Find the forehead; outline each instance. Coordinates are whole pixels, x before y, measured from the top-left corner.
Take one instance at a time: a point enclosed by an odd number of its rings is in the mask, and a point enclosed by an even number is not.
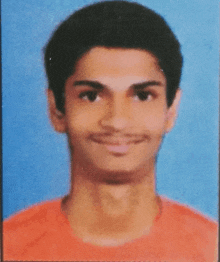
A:
[[[153,54],[147,51],[135,49],[112,48],[100,47],[95,47],[85,54],[76,64],[74,73],[72,77],[76,80],[95,80],[100,81],[107,85],[112,85],[112,83],[117,83],[117,85],[126,85],[126,86],[134,84],[135,82],[148,81],[160,81],[165,84],[166,80],[164,74],[159,65],[158,60]]]

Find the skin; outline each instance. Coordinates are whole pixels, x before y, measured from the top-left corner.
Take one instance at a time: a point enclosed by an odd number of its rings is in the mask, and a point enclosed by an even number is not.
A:
[[[160,211],[160,200],[155,191],[155,167],[156,157],[164,135],[172,129],[177,115],[177,110],[180,98],[180,90],[177,91],[173,104],[168,108],[166,98],[166,78],[158,63],[157,58],[147,51],[130,49],[95,47],[83,56],[76,65],[75,71],[67,80],[65,84],[65,114],[60,113],[56,108],[53,92],[48,89],[48,98],[51,121],[56,131],[67,134],[71,156],[71,176],[72,180],[70,194],[62,201],[62,211],[66,215],[75,234],[85,242],[89,242],[96,245],[105,246],[120,245],[139,237],[148,234],[155,218]]]

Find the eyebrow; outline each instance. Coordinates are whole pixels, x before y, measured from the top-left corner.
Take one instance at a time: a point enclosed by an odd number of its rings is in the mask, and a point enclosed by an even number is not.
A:
[[[151,86],[161,86],[163,85],[162,82],[158,81],[144,81],[146,82],[136,83],[138,84],[132,84],[134,85],[130,86],[136,90],[140,90]]]
[[[107,87],[107,85],[105,85],[97,81],[83,80],[79,81],[75,81],[73,84],[73,86],[88,86],[98,90],[101,90]],[[162,83],[159,81],[146,81],[144,82],[133,84],[129,87],[132,88],[136,90],[140,90],[151,86],[162,86]]]
[[[73,84],[73,86],[88,86],[98,90],[104,89],[106,86],[107,88],[107,86],[97,81],[82,80],[80,81],[75,81]]]

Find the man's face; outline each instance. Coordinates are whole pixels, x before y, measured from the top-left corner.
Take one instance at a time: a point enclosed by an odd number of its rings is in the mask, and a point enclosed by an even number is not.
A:
[[[65,111],[63,127],[68,136],[73,162],[81,165],[81,167],[86,169],[89,167],[92,171],[97,170],[101,173],[111,173],[120,174],[133,173],[150,165],[154,165],[156,156],[160,146],[164,134],[170,130],[173,124],[175,116],[172,106],[168,109],[166,99],[166,79],[164,74],[158,64],[157,58],[150,53],[143,50],[97,47],[92,49],[79,60],[77,64],[73,75],[68,78],[65,85]]]

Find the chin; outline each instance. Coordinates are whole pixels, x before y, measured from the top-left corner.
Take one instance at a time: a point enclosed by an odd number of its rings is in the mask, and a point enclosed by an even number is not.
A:
[[[124,173],[120,172],[111,172],[103,174],[102,173],[102,177],[100,177],[102,183],[109,185],[118,185],[129,184],[134,182],[134,176],[133,178],[132,174],[128,174],[128,172]]]
[[[124,169],[121,168],[119,169],[115,169],[109,168],[110,169],[104,168],[99,168],[98,172],[96,173],[98,174],[97,179],[100,182],[110,185],[118,185],[136,183],[142,181],[146,175],[146,172],[144,172],[140,169],[136,168],[128,168]]]
[[[122,163],[118,165],[116,164],[110,164],[102,165],[104,164],[97,165],[95,169],[102,173],[111,174],[114,176],[118,176],[122,175],[123,176],[131,174],[139,171],[140,167],[136,165],[127,165],[129,164],[124,165]]]

